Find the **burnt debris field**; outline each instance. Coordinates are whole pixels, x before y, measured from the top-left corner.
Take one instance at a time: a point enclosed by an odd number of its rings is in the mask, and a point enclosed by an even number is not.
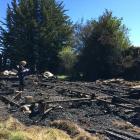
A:
[[[18,89],[18,82],[17,78],[13,77],[1,77],[0,82],[0,118],[4,120],[7,116],[11,115],[16,118],[23,123],[27,125],[34,125],[49,126],[51,121],[58,120],[68,120],[77,124],[87,131],[91,133],[97,133],[102,134],[108,139],[121,139],[125,140],[132,139],[140,139],[140,91],[139,82],[129,82],[122,79],[100,80],[95,81],[97,82],[77,82],[61,81],[57,79],[46,79],[42,77],[38,77],[33,75],[27,77],[25,81],[26,83],[25,89],[22,94],[15,91]]]

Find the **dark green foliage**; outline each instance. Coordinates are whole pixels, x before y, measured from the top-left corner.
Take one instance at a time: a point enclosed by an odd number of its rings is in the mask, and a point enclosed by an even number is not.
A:
[[[110,12],[106,10],[104,14],[103,15],[99,17],[98,21],[92,20],[94,21],[88,22],[88,24],[83,29],[85,36],[83,36],[83,40],[84,46],[82,50],[82,52],[80,56],[79,67],[79,71],[83,73],[83,76],[87,79],[91,80],[95,80],[99,78],[110,78],[114,76],[118,76],[120,71],[120,67],[119,66],[122,56],[122,52],[131,45],[127,36],[127,30],[123,24],[122,26],[122,20],[112,16],[112,12]]]
[[[140,73],[139,75],[140,69],[140,48],[138,47],[133,47],[133,46],[129,48],[123,52],[123,56],[122,63],[123,70],[124,70],[122,75],[123,77],[124,78],[128,80],[140,80]]]
[[[6,29],[2,31],[2,39],[4,47],[4,52],[7,57],[10,58],[13,64],[17,64],[20,60],[26,59],[28,63],[32,70],[34,70],[36,66],[38,70],[41,71],[48,69],[52,71],[56,71],[59,64],[58,53],[65,45],[69,45],[70,43],[70,39],[72,31],[71,24],[69,18],[65,13],[64,6],[63,8],[63,3],[57,2],[54,0],[12,0],[11,6],[8,6],[7,11],[6,25]]]

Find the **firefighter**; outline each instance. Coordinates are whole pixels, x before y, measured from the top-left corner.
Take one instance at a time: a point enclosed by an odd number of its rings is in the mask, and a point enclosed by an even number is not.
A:
[[[17,73],[19,80],[19,91],[23,91],[24,89],[24,76],[28,73],[26,72],[30,72],[28,71],[30,70],[25,67],[27,64],[27,62],[25,61],[21,61],[17,67],[17,69],[18,73]]]

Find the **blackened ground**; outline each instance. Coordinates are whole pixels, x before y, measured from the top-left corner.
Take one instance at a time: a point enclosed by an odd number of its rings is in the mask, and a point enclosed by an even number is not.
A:
[[[110,129],[116,127],[111,123],[116,120],[121,121],[128,121],[137,113],[132,111],[126,113],[125,109],[120,107],[108,104],[103,103],[98,101],[75,102],[48,104],[48,108],[58,104],[58,105],[62,105],[63,109],[55,109],[48,113],[44,119],[37,123],[36,120],[39,120],[40,116],[36,116],[33,118],[29,118],[29,115],[22,112],[17,108],[13,107],[9,107],[9,109],[7,105],[0,101],[0,117],[3,118],[10,114],[15,117],[19,119],[19,120],[27,125],[31,125],[34,124],[38,125],[49,126],[49,122],[55,120],[69,120],[78,124],[85,129],[100,131]],[[107,96],[107,101],[114,96],[125,97],[130,97],[130,86],[135,84],[132,82],[128,82],[121,80],[107,81],[85,82],[72,82],[55,80],[51,80],[39,79],[35,76],[31,76],[26,78],[26,84],[24,92],[22,94],[22,98],[18,100],[14,100],[18,104],[24,103],[24,97],[29,95],[34,97],[35,101],[42,100],[47,101],[64,100],[76,98],[89,97],[93,96],[100,97]],[[10,101],[16,94],[10,91],[18,89],[18,82],[15,78],[14,80],[9,79],[1,79],[0,93],[7,97]],[[140,100],[138,98],[134,100]],[[134,82],[138,85],[139,83]]]

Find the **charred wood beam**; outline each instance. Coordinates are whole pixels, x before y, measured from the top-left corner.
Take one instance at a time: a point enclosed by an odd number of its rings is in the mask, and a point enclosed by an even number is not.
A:
[[[121,140],[136,140],[131,138],[130,138],[126,136],[121,135],[117,133],[107,130],[105,130],[105,134],[106,132],[107,136],[111,136],[111,138],[113,139],[116,138],[114,139]],[[113,137],[113,138],[112,138],[112,137]]]
[[[124,90],[120,90],[108,89],[108,87],[98,87],[97,85],[95,86],[85,86],[91,89],[98,90],[105,92],[110,92],[108,93],[109,95],[111,91],[112,94],[113,92],[126,93],[128,91]]]
[[[66,102],[72,102],[85,101],[97,101],[92,99],[92,98],[77,98],[73,99],[62,100],[48,101],[43,102],[47,104],[52,103],[60,103],[63,102],[61,103]]]
[[[137,88],[130,88],[129,94],[130,93],[131,94],[136,93],[140,93],[140,88],[136,89]]]
[[[57,91],[62,94],[62,93],[66,93],[67,92],[71,95],[83,96],[86,95],[95,95],[95,93],[93,92],[89,92],[89,93],[82,91],[73,89],[69,89],[67,88],[61,87],[61,91],[60,89],[58,90]]]
[[[135,110],[136,107],[124,105],[125,104],[114,104],[114,105],[125,108],[133,110]]]
[[[0,95],[7,95],[15,93],[14,89],[9,89],[5,91],[0,91]]]
[[[21,106],[17,103],[11,100],[10,100],[4,96],[1,95],[0,97],[0,101],[1,100],[6,103],[9,104],[13,105],[14,106],[19,107]]]
[[[36,103],[41,104],[45,107],[42,107],[45,109],[47,105],[48,104],[52,104],[53,102],[53,104],[57,103],[61,103],[74,102],[80,102],[85,101],[94,102],[98,101],[96,99],[88,98],[77,98],[73,99],[61,100],[49,101],[39,100],[31,103],[30,102],[31,106],[35,104]],[[25,103],[22,103],[22,105],[25,105]],[[44,111],[45,113],[45,110]]]
[[[49,113],[49,112],[55,108],[52,107],[50,108],[43,112],[45,113],[42,115],[45,115]]]
[[[100,89],[101,91],[108,92],[112,92],[110,93],[117,92],[122,93],[126,93],[126,91],[122,91],[111,89]]]
[[[112,102],[111,101],[98,98],[96,98],[97,101],[107,104],[112,104]]]
[[[110,101],[109,101],[102,99],[97,99],[97,101],[107,104],[111,104],[125,108],[134,110],[138,107],[134,107],[123,105],[124,104],[113,103]]]
[[[53,88],[55,85],[47,83],[39,83],[39,86],[48,87]]]
[[[23,93],[20,92],[16,94],[12,99],[12,100],[16,99],[20,99],[21,98],[21,94]]]
[[[14,76],[12,77],[0,77],[0,80],[3,80],[14,81],[18,80],[18,78]]]
[[[127,99],[116,96],[113,96],[112,101],[113,102],[123,102],[130,103],[135,105],[137,105],[135,104],[140,105],[140,102],[136,100],[132,99]]]
[[[85,131],[89,131],[87,132],[94,134],[98,133],[103,134],[104,133],[103,130],[97,130],[93,128],[91,129],[86,128]]]
[[[121,135],[126,136],[133,139],[138,140],[140,140],[140,136],[135,134],[130,133],[132,132],[127,132],[123,130],[120,130],[112,128],[108,130],[116,133],[117,133]]]

